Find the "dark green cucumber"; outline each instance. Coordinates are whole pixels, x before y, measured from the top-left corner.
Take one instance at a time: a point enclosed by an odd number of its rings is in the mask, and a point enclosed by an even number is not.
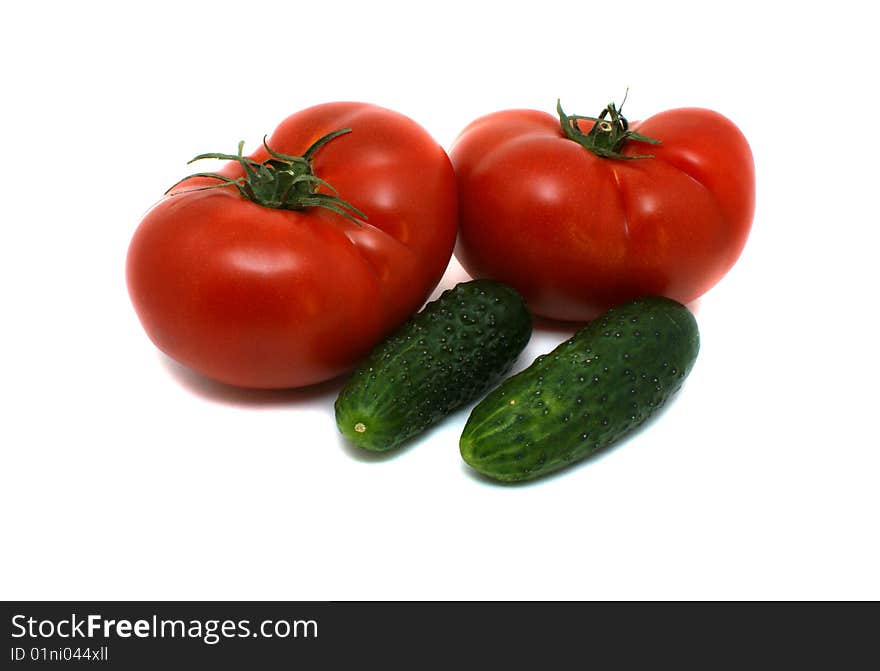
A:
[[[688,309],[673,300],[659,297],[644,297],[616,307],[597,318],[551,352],[538,358],[530,367],[505,381],[474,408],[461,435],[460,449],[463,459],[479,472],[499,481],[529,480],[557,470],[615,442],[654,414],[682,384],[695,362],[699,348],[699,335],[696,321]]]
[[[500,381],[528,342],[531,334],[531,319],[521,296],[510,287],[491,280],[476,280],[459,284],[447,291],[412,318],[394,335],[375,349],[342,390],[335,404],[336,419],[339,430],[355,445],[370,450],[382,451],[390,449],[417,435],[459,407],[476,399]]]

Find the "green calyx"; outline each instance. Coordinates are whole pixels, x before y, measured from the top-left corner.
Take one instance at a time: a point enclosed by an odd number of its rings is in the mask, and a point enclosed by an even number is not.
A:
[[[311,207],[322,207],[337,213],[356,223],[360,223],[357,219],[367,219],[366,215],[351,204],[339,197],[338,192],[334,187],[314,174],[312,159],[317,150],[338,136],[351,132],[351,128],[344,128],[330,133],[317,140],[300,156],[287,155],[271,149],[264,135],[263,146],[271,157],[261,162],[242,156],[244,141],[239,142],[237,154],[211,153],[201,154],[190,160],[188,164],[204,159],[235,160],[242,166],[245,175],[235,178],[212,172],[194,173],[176,183],[168,191],[187,179],[194,177],[204,177],[220,180],[217,184],[201,188],[206,189],[234,186],[243,197],[265,207],[292,210],[301,210]],[[332,193],[321,193],[317,189],[324,187]]]
[[[608,104],[598,117],[594,117],[565,114],[561,106],[561,102],[557,100],[557,111],[562,129],[567,138],[579,144],[600,157],[626,160],[652,158],[653,154],[625,155],[619,152],[629,140],[658,145],[660,141],[630,130],[628,120],[621,114],[626,95],[624,99],[619,108],[613,102]],[[581,131],[577,123],[581,119],[595,122],[588,133]]]

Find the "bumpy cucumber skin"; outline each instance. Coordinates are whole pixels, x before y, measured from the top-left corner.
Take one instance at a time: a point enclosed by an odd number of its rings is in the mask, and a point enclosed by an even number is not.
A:
[[[478,398],[502,379],[531,337],[531,318],[522,297],[512,288],[492,280],[475,280],[462,283],[447,291],[412,318],[395,334],[375,349],[342,390],[335,404],[336,422],[341,433],[358,447],[374,451],[389,450],[417,435],[459,407]]]
[[[548,354],[540,356],[530,367],[505,381],[476,406],[469,417],[460,440],[461,455],[469,465],[490,478],[506,482],[530,480],[565,467],[618,440],[652,416],[682,385],[692,368],[699,350],[699,334],[696,321],[688,309],[673,300],[659,297],[644,297],[610,309]]]

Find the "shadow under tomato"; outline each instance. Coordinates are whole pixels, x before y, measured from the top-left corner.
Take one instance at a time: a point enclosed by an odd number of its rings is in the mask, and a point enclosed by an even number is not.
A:
[[[533,331],[559,336],[570,337],[590,322],[586,321],[572,321],[558,320],[532,314]],[[695,316],[698,316],[700,305],[702,298],[698,298],[685,305]]]
[[[183,387],[192,393],[207,400],[233,405],[246,406],[266,406],[315,402],[326,403],[331,409],[338,394],[346,380],[346,376],[342,376],[303,388],[287,389],[254,389],[232,386],[206,377],[180,364],[163,353],[158,352],[161,362],[172,377]]]
[[[532,322],[533,332],[537,332],[565,338],[571,337],[579,330],[585,326],[587,322],[563,321],[550,319],[532,314]]]

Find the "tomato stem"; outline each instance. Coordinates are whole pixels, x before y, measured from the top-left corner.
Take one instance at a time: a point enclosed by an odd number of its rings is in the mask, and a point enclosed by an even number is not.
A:
[[[242,197],[264,206],[279,209],[300,210],[310,207],[322,207],[337,213],[358,224],[367,218],[365,214],[350,203],[339,197],[338,192],[332,185],[314,174],[312,160],[317,150],[337,137],[351,132],[351,128],[343,128],[327,134],[318,139],[300,156],[285,154],[270,148],[264,135],[263,146],[271,157],[261,162],[242,156],[244,141],[239,142],[237,154],[213,153],[201,154],[190,160],[188,164],[205,159],[233,160],[240,163],[245,175],[235,178],[212,172],[193,173],[171,186],[168,191],[187,179],[198,177],[217,179],[218,183],[200,188],[207,189],[235,186]],[[322,186],[331,193],[317,191]]]
[[[630,140],[652,144],[660,144],[660,141],[630,130],[628,121],[622,114],[622,109],[626,99],[626,94],[619,108],[612,102],[596,117],[576,115],[568,115],[563,111],[560,100],[557,100],[557,111],[562,129],[567,138],[579,144],[599,157],[629,160],[634,159],[654,158],[653,154],[628,155],[622,154],[620,150]],[[588,120],[594,122],[589,132],[585,133],[579,128],[578,120]]]

